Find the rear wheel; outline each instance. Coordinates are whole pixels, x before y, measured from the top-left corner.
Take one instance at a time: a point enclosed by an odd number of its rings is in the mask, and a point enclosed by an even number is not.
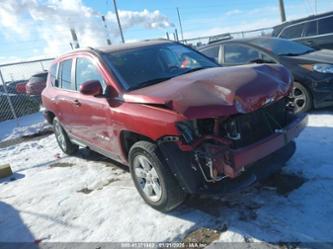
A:
[[[293,86],[292,96],[291,96],[294,100],[295,112],[297,113],[302,112],[306,112],[310,110],[312,106],[312,99],[308,90],[301,84],[297,82],[294,82],[294,88]]]
[[[150,142],[144,141],[139,141],[132,146],[129,153],[129,160],[131,175],[136,188],[146,203],[158,210],[165,212],[169,211],[177,207],[185,200],[186,194],[182,189],[164,161],[156,145]]]
[[[71,155],[78,151],[79,146],[71,142],[67,134],[61,125],[58,119],[58,118],[55,117],[53,121],[53,126],[56,139],[59,146],[63,152],[69,155]]]

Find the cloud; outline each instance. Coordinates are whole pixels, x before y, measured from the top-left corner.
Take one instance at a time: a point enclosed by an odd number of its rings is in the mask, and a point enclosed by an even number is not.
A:
[[[238,15],[243,13],[244,12],[238,9],[235,9],[233,10],[228,11],[224,14],[227,16],[231,16]]]
[[[104,13],[108,29],[109,30],[105,30],[100,13],[89,7],[83,4],[82,0],[1,0],[0,15],[0,32],[3,32],[6,38],[10,40],[14,39],[20,41],[31,39],[42,40],[45,45],[41,52],[47,56],[53,56],[58,55],[70,49],[71,36],[70,29],[74,28],[77,34],[81,47],[106,45],[106,33],[110,33],[112,41],[119,41],[119,33],[115,15],[112,11]],[[146,29],[151,29],[166,28],[174,26],[167,17],[161,14],[158,10],[154,11],[142,10],[144,11],[132,11],[120,10],[119,13],[123,29],[126,30],[136,26],[140,26]]]

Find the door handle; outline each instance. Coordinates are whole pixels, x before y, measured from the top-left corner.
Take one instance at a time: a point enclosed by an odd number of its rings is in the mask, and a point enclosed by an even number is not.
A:
[[[80,101],[76,99],[75,101],[74,99],[74,104],[76,107],[80,107],[81,105]]]

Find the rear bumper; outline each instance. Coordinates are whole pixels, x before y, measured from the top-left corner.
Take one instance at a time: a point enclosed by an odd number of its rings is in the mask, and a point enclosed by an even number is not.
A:
[[[233,169],[237,172],[245,167],[250,165],[255,162],[269,155],[283,147],[297,137],[300,133],[306,126],[308,122],[308,118],[306,114],[302,113],[297,115],[295,119],[286,127],[280,130],[276,131],[276,133],[256,143],[246,147],[239,149],[235,150],[231,150],[232,165]]]

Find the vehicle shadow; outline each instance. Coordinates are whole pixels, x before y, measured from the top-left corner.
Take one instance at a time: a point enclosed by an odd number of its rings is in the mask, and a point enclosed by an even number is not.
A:
[[[326,107],[324,108],[323,108],[312,110],[308,113],[310,114],[333,114],[333,107]]]
[[[104,166],[109,167],[116,167],[123,170],[127,172],[129,172],[129,167],[116,161],[102,155],[96,152],[91,150],[88,148],[80,148],[78,152],[74,156],[88,161],[103,162]]]
[[[25,225],[23,220],[22,220],[18,211],[10,205],[0,200],[0,249],[35,249],[39,248],[38,244],[35,239],[29,228]]]
[[[223,196],[192,196],[180,207],[169,214],[178,218],[191,221],[194,225],[172,240],[181,241],[191,233],[201,228],[207,228],[217,230],[221,235],[221,241],[230,241],[230,232],[237,235],[236,240],[243,242],[262,241],[276,245],[297,243],[297,247],[324,248],[330,243],[327,248],[333,248],[333,223],[328,221],[333,209],[333,166],[332,162],[333,140],[333,127],[314,127],[308,126],[296,141],[297,147],[295,155],[291,158],[281,176],[274,176],[264,183],[258,183],[239,192],[227,194]]]

